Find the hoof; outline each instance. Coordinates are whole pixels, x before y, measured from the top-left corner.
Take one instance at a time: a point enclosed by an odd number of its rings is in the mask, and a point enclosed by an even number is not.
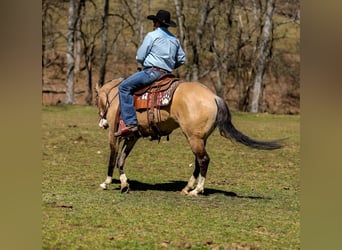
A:
[[[187,195],[192,196],[198,196],[198,195],[197,191],[194,190],[192,191]]]
[[[198,196],[200,194],[204,194],[204,188],[203,190],[199,190],[199,191],[195,189],[193,190],[189,193],[189,196]]]
[[[121,187],[121,193],[129,193],[130,189],[129,190],[129,185],[128,184],[125,186]]]
[[[105,183],[101,183],[99,186],[99,190],[107,190],[107,184]]]
[[[181,195],[185,195],[184,196],[189,194],[189,192],[183,189],[180,193]]]

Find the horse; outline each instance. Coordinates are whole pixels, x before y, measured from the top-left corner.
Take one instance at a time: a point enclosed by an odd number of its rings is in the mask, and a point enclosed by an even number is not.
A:
[[[204,186],[210,159],[206,149],[206,143],[208,138],[217,127],[220,135],[231,140],[252,148],[263,150],[273,150],[283,148],[282,139],[270,140],[257,140],[249,137],[238,130],[232,123],[232,116],[227,104],[224,100],[203,84],[199,82],[190,82],[182,81],[175,90],[171,101],[168,105],[161,107],[157,114],[159,118],[157,124],[159,136],[169,136],[173,130],[180,128],[187,140],[195,157],[194,171],[186,185],[180,193],[184,195],[195,196],[204,192]],[[110,152],[108,164],[107,176],[104,182],[100,184],[100,189],[106,190],[112,182],[114,167],[117,166],[121,185],[120,189],[122,193],[130,192],[128,179],[124,171],[124,165],[126,160],[138,139],[147,137],[156,138],[156,131],[151,129],[150,122],[148,118],[147,110],[136,111],[139,126],[138,132],[128,137],[115,137],[114,134],[119,129],[120,117],[118,87],[123,78],[119,78],[108,81],[102,86],[96,85],[96,103],[100,120],[99,125],[101,128],[108,129]],[[123,144],[120,153],[118,148],[123,140]]]

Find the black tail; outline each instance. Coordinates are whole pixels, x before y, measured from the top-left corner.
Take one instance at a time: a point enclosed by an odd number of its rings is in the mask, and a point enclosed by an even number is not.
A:
[[[250,138],[239,131],[235,128],[231,121],[231,114],[227,104],[222,98],[217,97],[215,100],[218,107],[218,111],[216,121],[219,130],[221,135],[227,138],[232,139],[240,143],[252,148],[268,150],[272,150],[281,148],[282,146],[280,143],[281,140],[265,141],[258,141]]]

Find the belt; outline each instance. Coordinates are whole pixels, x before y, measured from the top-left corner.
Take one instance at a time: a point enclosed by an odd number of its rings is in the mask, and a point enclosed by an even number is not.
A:
[[[143,69],[148,69],[155,70],[165,73],[171,73],[168,71],[161,68],[157,67],[152,66],[154,67],[146,67]]]

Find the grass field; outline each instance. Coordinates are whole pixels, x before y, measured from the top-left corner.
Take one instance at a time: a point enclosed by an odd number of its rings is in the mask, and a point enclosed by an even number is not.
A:
[[[43,155],[42,166],[42,241],[43,249],[300,249],[300,206],[299,202],[300,182],[299,132],[300,124],[300,116],[238,113],[233,113],[233,122],[237,128],[254,139],[271,139],[288,137],[286,148],[275,151],[258,151],[232,142],[222,137],[215,131],[208,141],[207,150],[211,159],[208,172],[204,195],[193,197],[182,196],[179,192],[186,184],[193,171],[193,155],[184,137],[179,129],[172,133],[168,142],[164,139],[159,142],[146,140],[140,140],[127,160],[125,169],[131,185],[131,193],[122,195],[119,190],[118,174],[116,170],[114,184],[106,191],[98,190],[98,185],[105,180],[109,149],[107,132],[98,128],[97,108],[86,106],[44,106],[42,113],[42,149]]]

